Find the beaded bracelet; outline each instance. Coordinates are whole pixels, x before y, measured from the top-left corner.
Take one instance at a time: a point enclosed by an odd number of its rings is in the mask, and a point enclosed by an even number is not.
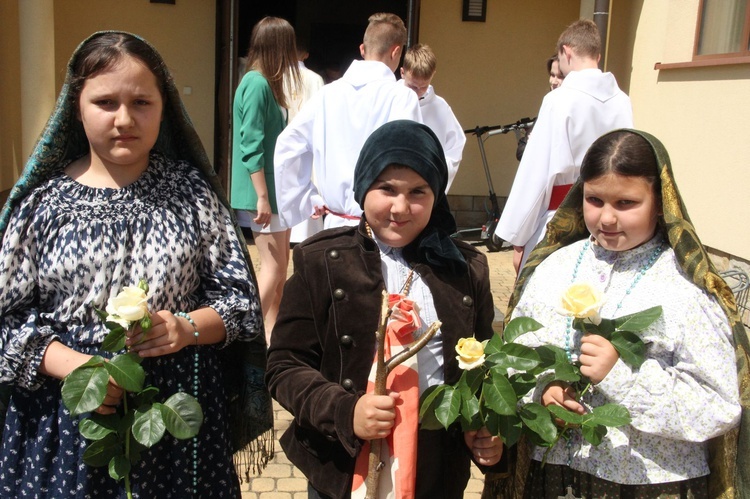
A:
[[[178,312],[174,315],[185,319],[193,326],[194,330],[195,343],[196,347],[198,344],[199,332],[196,324],[192,318],[188,313],[182,312]]]

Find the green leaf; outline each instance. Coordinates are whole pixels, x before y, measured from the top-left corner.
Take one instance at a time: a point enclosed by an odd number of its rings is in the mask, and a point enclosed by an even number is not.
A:
[[[106,322],[105,324],[110,331],[109,332],[104,339],[102,345],[102,349],[109,352],[118,352],[124,348],[126,339],[125,330],[118,324],[114,322]]]
[[[148,294],[149,288],[149,286],[147,280],[143,279],[140,279],[137,286],[138,287],[142,290],[144,291],[144,293]]]
[[[485,426],[492,435],[500,436],[505,444],[509,447],[517,443],[521,436],[523,427],[521,418],[517,415],[505,416],[507,415],[499,415],[490,411],[485,419]]]
[[[102,321],[106,321],[106,320],[109,315],[106,311],[99,309],[98,308],[94,306],[93,308],[96,314]]]
[[[562,420],[562,421],[571,425],[579,425],[583,424],[584,416],[578,414],[556,405],[547,406],[548,411],[558,418]]]
[[[612,427],[617,427],[627,425],[631,423],[631,418],[628,410],[624,407],[618,404],[607,404],[594,408],[591,413],[592,417],[590,421],[593,424],[602,425]]]
[[[61,394],[64,403],[73,417],[96,409],[103,403],[106,393],[109,376],[106,369],[101,365],[97,367],[93,367],[89,364],[98,357],[94,357],[85,364],[75,369],[65,377]],[[103,365],[103,359],[99,358]]]
[[[607,432],[607,427],[602,425],[586,425],[581,427],[582,434],[586,441],[590,443],[595,446],[598,446]]]
[[[97,413],[93,413],[90,418],[82,419],[79,424],[79,432],[86,439],[95,441],[103,438],[107,435],[113,433],[117,433],[117,430],[120,418],[117,414],[103,415]]]
[[[565,350],[559,347],[552,345],[542,345],[535,348],[536,353],[540,356],[540,363],[534,371],[536,373],[555,368],[553,367],[558,364],[568,364],[569,362]]]
[[[420,419],[424,417],[426,413],[433,412],[438,403],[437,399],[446,388],[447,385],[440,384],[442,385],[434,385],[427,388],[420,397],[420,410],[419,415]]]
[[[183,392],[177,392],[166,400],[161,407],[162,415],[167,429],[175,438],[182,439],[191,438],[198,434],[201,425],[203,421],[203,413],[200,405],[195,398]]]
[[[646,347],[643,341],[635,333],[628,331],[615,331],[612,336],[610,341],[624,362],[632,367],[639,368],[645,360]]]
[[[155,397],[159,393],[159,389],[153,386],[148,386],[133,397],[133,407],[137,409],[144,405],[152,403]]]
[[[505,342],[503,338],[500,333],[495,333],[489,341],[485,344],[484,349],[484,353],[488,356],[499,351],[500,348]]]
[[[516,317],[510,321],[503,331],[503,337],[505,341],[509,343],[514,342],[516,338],[529,332],[535,331],[543,327],[541,324],[533,319],[526,317]]]
[[[464,370],[462,375],[457,384],[456,387],[461,393],[462,399],[466,400],[476,395],[481,387],[485,374],[485,370],[482,368],[476,368],[471,370]]]
[[[482,396],[486,406],[498,414],[503,415],[511,415],[516,414],[517,397],[514,390],[505,374],[505,369],[494,368],[490,370],[491,375],[483,381]]]
[[[662,312],[662,306],[657,306],[636,313],[620,317],[613,320],[617,330],[635,332],[640,332],[647,328],[661,316]]]
[[[94,467],[100,467],[107,466],[111,459],[118,455],[121,455],[123,450],[121,443],[116,435],[112,433],[99,440],[93,442],[88,445],[83,455],[83,460],[85,464]]]
[[[551,414],[543,405],[536,403],[531,403],[523,406],[520,412],[520,416],[524,424],[533,434],[537,436],[542,443],[549,447],[556,440],[558,429],[552,420]]]
[[[534,349],[524,345],[513,343],[507,343],[501,347],[499,352],[491,356],[490,360],[497,366],[507,369],[513,369],[519,371],[525,371],[533,369],[540,364],[540,359],[539,355]]]
[[[482,421],[479,412],[479,400],[474,396],[467,398],[462,398],[460,410],[460,418],[459,418],[461,425],[463,431],[476,430],[480,429],[482,426]]]
[[[435,415],[435,410],[442,399],[442,395],[447,385],[433,385],[425,390],[420,398],[420,410],[419,415],[421,427],[428,430],[434,430],[443,429],[442,425],[437,419]]]
[[[117,455],[111,459],[108,466],[109,470],[109,475],[118,482],[130,473],[131,463],[129,459],[124,455]]]
[[[461,404],[461,397],[460,392],[453,387],[448,385],[443,393],[438,405],[435,410],[435,415],[437,419],[442,425],[446,429],[458,418]]]
[[[151,447],[163,437],[166,428],[162,414],[160,404],[155,404],[143,413],[139,410],[135,411],[135,415],[132,428],[132,433],[134,437],[138,442],[147,447]]]
[[[536,386],[536,377],[531,373],[516,373],[508,377],[510,382],[516,394],[516,398],[520,399]]]
[[[137,353],[128,353],[115,356],[111,361],[104,365],[110,375],[120,387],[129,392],[138,392],[142,390],[145,377],[145,371],[133,357],[138,357]]]
[[[579,368],[571,364],[566,360],[565,362],[559,363],[554,366],[555,376],[555,380],[565,381],[571,383],[581,380],[580,370]]]

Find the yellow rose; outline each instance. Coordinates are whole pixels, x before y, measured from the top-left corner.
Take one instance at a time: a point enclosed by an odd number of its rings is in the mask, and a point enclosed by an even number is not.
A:
[[[460,369],[470,370],[480,366],[484,363],[485,358],[484,349],[484,344],[472,337],[459,339],[455,349],[459,355],[455,358],[458,360]]]
[[[598,324],[602,321],[599,312],[604,302],[604,297],[602,293],[592,286],[586,283],[577,283],[570,286],[563,295],[561,301],[562,307],[561,314],[589,320],[592,324]]]
[[[147,303],[147,293],[141,287],[135,286],[126,286],[115,296],[110,298],[106,307],[106,312],[114,318],[119,318],[131,322],[138,321],[149,314]]]

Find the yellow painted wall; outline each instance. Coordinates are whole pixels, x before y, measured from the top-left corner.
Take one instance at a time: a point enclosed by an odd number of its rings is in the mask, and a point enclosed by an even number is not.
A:
[[[213,150],[215,71],[215,2],[204,0],[177,0],[175,5],[153,4],[146,0],[56,0],[55,5],[55,50],[57,89],[61,87],[65,73],[65,68],[72,52],[81,41],[93,32],[108,29],[124,30],[138,34],[154,45],[163,57],[172,72],[178,89],[192,88],[192,95],[182,94],[182,99],[203,143],[211,159]]]
[[[691,217],[704,244],[744,259],[750,259],[750,232],[744,216],[747,210],[747,198],[750,188],[750,64],[667,70],[654,70],[654,63],[685,62],[691,60],[699,0],[643,0],[638,22],[635,26],[630,89],[636,126],[650,132],[663,141],[670,154],[677,182]],[[614,5],[628,3],[624,0],[616,0]]]
[[[524,117],[535,117],[549,87],[545,60],[555,53],[557,38],[567,25],[579,18],[580,0],[561,0],[552,2],[547,0],[489,0],[487,8],[487,19],[486,23],[462,22],[462,2],[458,0],[428,0],[421,3],[419,42],[429,44],[437,54],[438,66],[433,82],[436,92],[447,100],[464,130],[477,126],[507,124]],[[485,144],[495,190],[498,196],[507,196],[517,168],[515,135],[511,134],[489,137]],[[483,195],[488,192],[475,135],[467,135],[464,159],[449,194]]]
[[[21,124],[21,92],[19,76],[20,72],[20,50],[17,42],[19,37],[18,12],[18,0],[0,0],[0,66],[2,70],[0,74],[0,191],[10,189],[18,176],[26,159],[22,149]]]

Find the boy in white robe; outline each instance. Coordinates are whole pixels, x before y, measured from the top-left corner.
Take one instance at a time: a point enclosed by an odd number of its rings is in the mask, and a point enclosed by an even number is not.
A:
[[[309,217],[327,214],[325,221],[326,228],[358,224],[362,211],[353,196],[353,172],[361,148],[370,133],[383,124],[398,119],[422,120],[417,97],[413,92],[397,83],[394,73],[398,66],[407,35],[403,21],[395,14],[379,13],[371,16],[360,49],[363,60],[354,60],[342,78],[323,87],[304,107],[278,138],[275,151],[275,173],[278,210],[282,224],[291,227]],[[314,170],[315,184],[311,182]]]
[[[546,225],[578,176],[583,156],[595,139],[607,132],[619,128],[629,128],[633,126],[632,109],[629,97],[619,89],[614,76],[598,69],[601,47],[599,30],[591,20],[579,20],[570,25],[560,36],[557,45],[560,69],[565,77],[560,87],[545,96],[532,134],[531,134],[495,233],[499,237],[513,245],[515,252],[513,262],[517,274],[533,248],[543,237]]]
[[[406,51],[401,71],[401,83],[417,93],[423,121],[437,136],[443,148],[449,175],[447,193],[457,173],[466,141],[466,137],[460,124],[445,99],[437,95],[431,83],[436,71],[437,62],[435,54],[428,45],[416,44]]]
[[[292,122],[294,118],[299,112],[304,104],[324,86],[324,79],[317,73],[307,68],[304,62],[309,56],[309,52],[304,41],[297,39],[297,56],[301,79],[301,83],[297,88],[287,89],[288,100],[289,104],[288,117],[288,122]],[[323,220],[320,218],[308,218],[291,228],[290,243],[294,244],[302,241],[323,229]]]

